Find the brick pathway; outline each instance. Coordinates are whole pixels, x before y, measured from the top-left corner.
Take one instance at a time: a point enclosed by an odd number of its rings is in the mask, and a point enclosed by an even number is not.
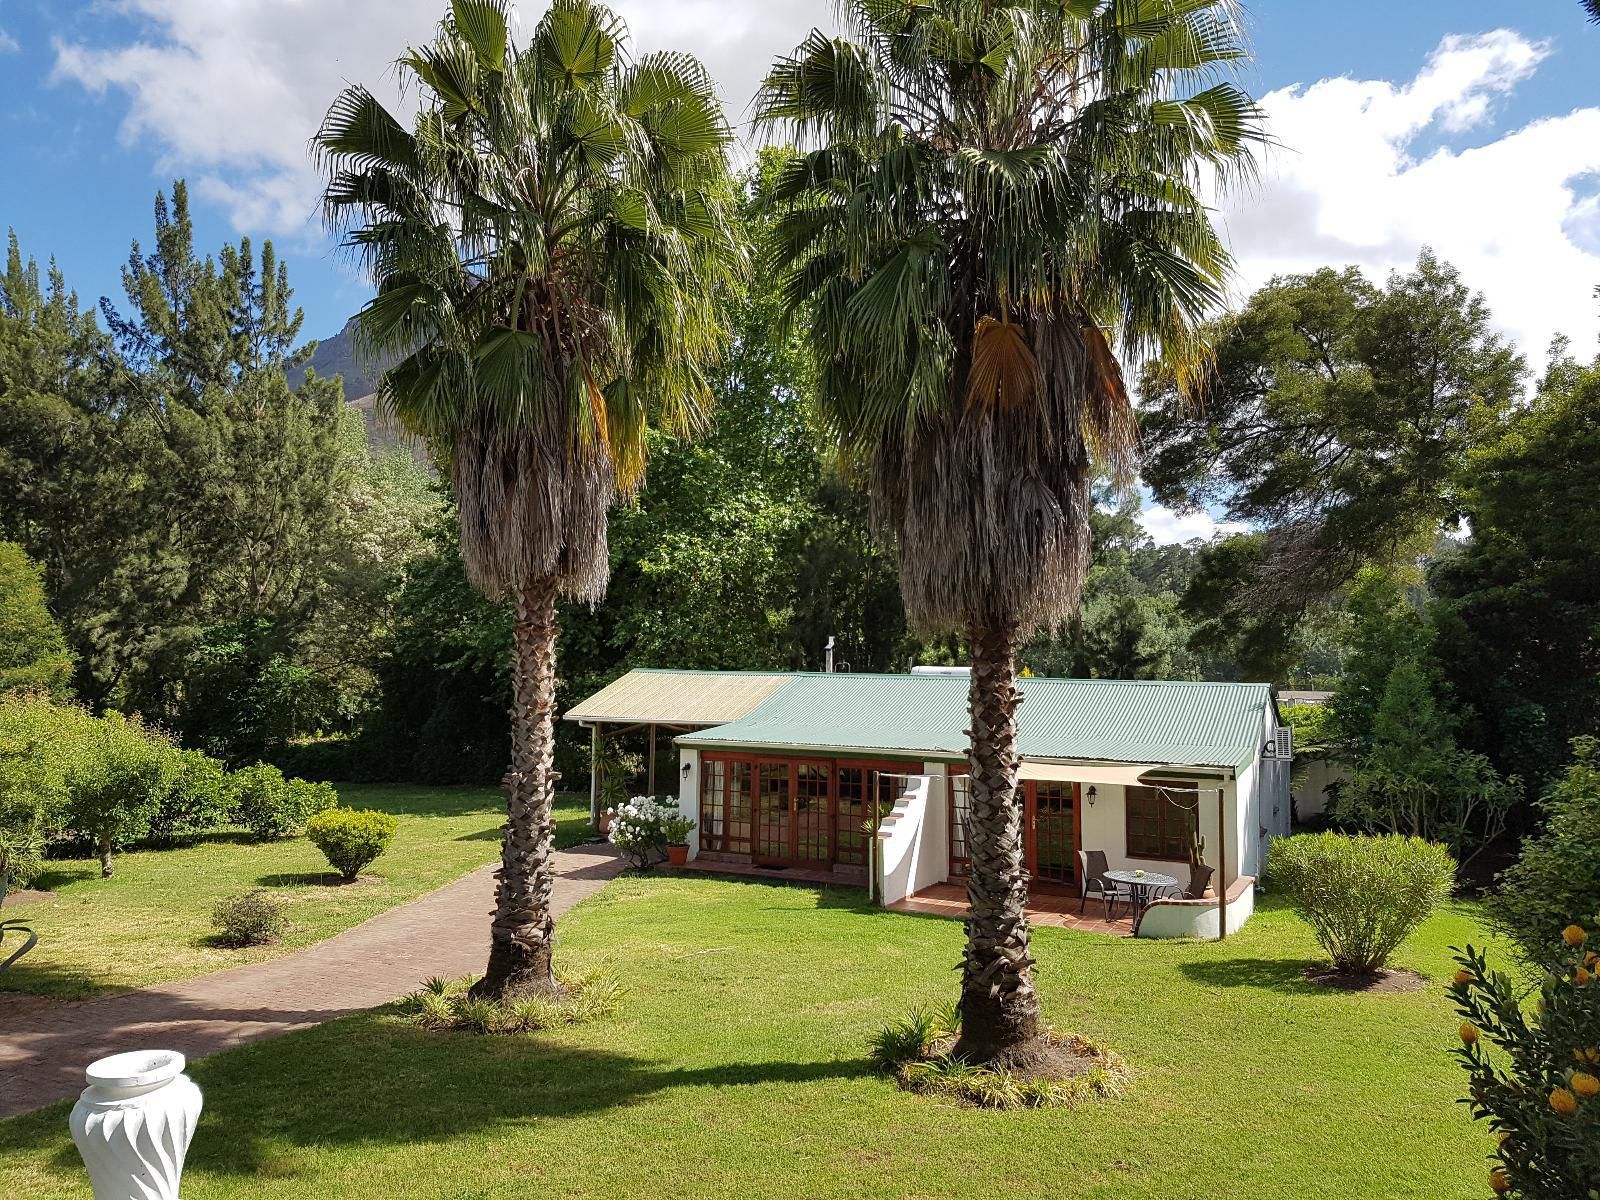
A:
[[[272,960],[93,1000],[63,1003],[37,997],[0,995],[0,1119],[76,1095],[83,1085],[83,1067],[104,1055],[137,1048],[177,1049],[193,1060],[248,1041],[282,1034],[389,1002],[413,989],[428,975],[454,977],[481,972],[488,952],[488,914],[493,906],[493,867],[484,867],[455,882],[303,950]],[[557,852],[553,908],[558,915],[599,890],[623,868],[610,845],[594,844]]]

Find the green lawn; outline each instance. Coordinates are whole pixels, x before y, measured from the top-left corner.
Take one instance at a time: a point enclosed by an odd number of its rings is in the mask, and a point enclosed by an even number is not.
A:
[[[49,898],[3,909],[7,918],[27,918],[39,936],[38,946],[0,979],[0,989],[77,998],[205,973],[236,964],[275,956],[325,938],[388,908],[450,882],[497,857],[503,800],[495,789],[339,784],[340,801],[350,807],[379,808],[397,815],[398,827],[394,843],[357,884],[342,887],[319,851],[302,837],[255,845],[225,833],[187,849],[131,852],[117,857],[113,879],[101,880],[96,860],[54,861],[37,887],[51,889]],[[233,951],[211,945],[211,910],[220,898],[257,887],[268,887],[286,903],[291,926],[284,941],[269,947]],[[558,797],[557,845],[570,845],[587,835],[587,797]]]
[[[1321,991],[1300,976],[1316,949],[1296,917],[1269,902],[1244,932],[1223,943],[1143,943],[1047,929],[1037,933],[1040,983],[1049,1018],[1120,1050],[1136,1072],[1127,1098],[1066,1111],[979,1112],[900,1092],[863,1059],[869,1034],[916,1002],[948,998],[962,933],[959,922],[877,912],[853,892],[687,878],[622,879],[562,920],[561,956],[569,966],[608,965],[630,988],[618,1016],[591,1026],[506,1040],[426,1033],[380,1011],[227,1053],[191,1068],[207,1097],[184,1187],[185,1200],[309,1200],[313,1198],[734,1197],[1094,1197],[1116,1200],[1455,1198],[1483,1194],[1485,1139],[1456,1102],[1463,1076],[1446,1055],[1457,1025],[1439,985],[1411,994],[1358,995]],[[47,1200],[90,1195],[66,1135],[66,1104],[0,1125],[0,1195]],[[1469,906],[1438,914],[1402,952],[1401,962],[1440,979],[1449,973],[1448,945],[1484,935]]]

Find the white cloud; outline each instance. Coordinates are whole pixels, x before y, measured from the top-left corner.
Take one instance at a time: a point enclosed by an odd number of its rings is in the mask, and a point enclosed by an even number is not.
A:
[[[7,33],[4,29],[0,29],[0,54],[7,54],[20,52],[20,44],[15,37]]]
[[[114,7],[139,25],[139,37],[129,44],[102,46],[63,41],[56,44],[55,78],[79,84],[92,92],[121,91],[130,101],[121,134],[128,141],[149,141],[161,148],[161,169],[189,174],[198,194],[226,208],[239,228],[279,233],[313,228],[319,181],[306,148],[327,105],[347,82],[361,82],[391,101],[397,92],[392,64],[406,45],[426,42],[447,6],[443,0],[346,0],[330,5],[307,0],[114,0]],[[831,25],[829,0],[767,1],[730,6],[705,0],[617,0],[613,6],[629,23],[635,50],[688,49],[699,54],[721,86],[731,119],[739,121],[774,55],[792,48],[814,24]],[[543,11],[543,3],[523,4],[526,14]]]
[[[1376,279],[1410,264],[1425,243],[1459,267],[1470,284],[1486,293],[1499,324],[1537,361],[1553,333],[1567,333],[1579,348],[1592,346],[1599,323],[1591,291],[1600,280],[1600,108],[1582,108],[1502,132],[1493,127],[1499,106],[1552,53],[1550,45],[1499,29],[1476,36],[1447,35],[1409,82],[1332,78],[1273,91],[1262,99],[1282,148],[1271,153],[1258,188],[1225,204],[1228,235],[1240,264],[1239,295],[1279,274],[1356,263]],[[314,236],[318,178],[307,157],[307,143],[327,103],[346,82],[359,81],[392,98],[392,62],[404,45],[428,39],[445,0],[108,0],[137,23],[139,35],[126,45],[57,44],[56,76],[100,93],[113,89],[129,99],[122,136],[160,147],[162,171],[189,174],[199,195],[226,208],[241,229]],[[742,121],[761,76],[776,54],[790,50],[813,25],[831,26],[831,0],[752,0],[734,5],[704,0],[615,0],[641,49],[694,49],[720,82],[732,119]],[[524,0],[525,13],[542,11],[540,0]]]
[[[1197,538],[1208,542],[1219,533],[1228,534],[1243,532],[1249,527],[1242,522],[1219,522],[1205,512],[1179,513],[1161,504],[1146,504],[1139,516],[1140,523],[1157,544],[1184,543]]]
[[[1358,264],[1379,282],[1392,269],[1408,267],[1424,244],[1460,269],[1467,284],[1485,293],[1497,323],[1537,364],[1554,333],[1565,333],[1580,348],[1592,347],[1600,322],[1591,291],[1600,281],[1600,200],[1594,195],[1600,166],[1600,108],[1581,108],[1493,136],[1488,133],[1498,103],[1534,72],[1551,48],[1504,29],[1473,37],[1447,36],[1408,84],[1340,78],[1275,91],[1263,97],[1272,134],[1284,147],[1270,154],[1259,186],[1225,205],[1229,238],[1240,263],[1240,291],[1257,287],[1275,274],[1308,271],[1324,265]]]

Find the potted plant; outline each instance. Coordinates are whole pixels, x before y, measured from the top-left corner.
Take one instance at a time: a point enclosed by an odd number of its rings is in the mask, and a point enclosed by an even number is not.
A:
[[[1204,865],[1206,845],[1205,838],[1196,831],[1191,836],[1188,854],[1188,862],[1191,870]],[[1213,886],[1208,882],[1202,894],[1202,898],[1214,898],[1216,893]]]
[[[663,820],[663,829],[666,840],[667,864],[674,866],[686,865],[688,853],[688,838],[694,827],[693,821],[679,811]]]
[[[664,802],[650,796],[635,796],[612,811],[610,838],[637,871],[647,871],[661,861],[681,862],[686,860],[688,832],[693,823],[680,813],[675,802]],[[673,841],[684,856],[675,858],[670,847]]]

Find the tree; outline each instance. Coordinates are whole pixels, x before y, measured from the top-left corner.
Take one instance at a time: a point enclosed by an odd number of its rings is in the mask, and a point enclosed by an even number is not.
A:
[[[1497,426],[1470,462],[1472,486],[1465,506],[1472,536],[1461,552],[1432,566],[1428,579],[1439,600],[1432,608],[1439,665],[1465,710],[1463,741],[1507,771],[1520,773],[1534,794],[1560,776],[1571,739],[1600,729],[1600,532],[1600,507],[1594,503],[1594,464],[1600,460],[1600,361],[1584,367],[1559,351],[1532,402]]]
[[[1524,362],[1491,328],[1487,303],[1463,284],[1457,271],[1425,250],[1412,270],[1374,288],[1355,267],[1276,279],[1254,294],[1243,312],[1218,320],[1208,330],[1217,354],[1198,405],[1177,404],[1174,381],[1157,369],[1147,373],[1142,427],[1147,455],[1143,476],[1161,502],[1180,510],[1221,507],[1227,519],[1246,522],[1261,531],[1213,546],[1200,576],[1208,582],[1185,600],[1194,618],[1244,633],[1246,659],[1272,666],[1307,609],[1337,594],[1364,565],[1384,566],[1423,553],[1460,512],[1471,477],[1465,466],[1471,449],[1520,393]]]
[[[314,141],[329,173],[325,212],[376,278],[378,293],[361,311],[360,335],[373,351],[406,355],[381,378],[379,397],[409,429],[433,442],[449,467],[467,573],[477,588],[514,600],[511,765],[505,779],[508,809],[488,966],[476,995],[556,991],[551,957],[551,812],[557,596],[597,601],[607,578],[606,513],[615,497],[633,492],[642,477],[650,422],[683,432],[699,424],[708,394],[703,371],[723,342],[717,297],[741,268],[724,150],[732,140],[705,69],[687,54],[659,53],[628,62],[619,18],[591,0],[556,0],[523,49],[513,44],[500,0],[455,0],[433,44],[406,52],[400,65],[422,102],[409,132],[364,86],[349,87],[334,101]]]
[[[25,690],[41,692],[62,699],[70,689],[73,662],[61,630],[46,605],[41,570],[30,561],[20,546],[0,541],[0,693]]]
[[[1090,485],[1097,463],[1126,478],[1136,430],[1117,355],[1168,357],[1178,378],[1193,379],[1203,355],[1198,326],[1207,307],[1220,303],[1230,264],[1199,193],[1203,178],[1247,170],[1259,124],[1256,106],[1222,74],[1246,53],[1227,6],[1207,3],[1051,3],[1044,0],[938,0],[918,5],[856,2],[840,5],[854,38],[830,39],[817,30],[772,69],[756,104],[759,125],[793,132],[802,145],[773,190],[777,217],[770,253],[792,313],[805,315],[817,368],[819,417],[840,448],[868,478],[877,516],[895,534],[902,592],[911,624],[932,634],[964,633],[971,650],[971,913],[962,972],[960,1057],[975,1062],[1026,1064],[1042,1052],[1026,915],[1016,744],[1018,642],[1030,632],[1070,620],[1088,565]]]
[[[1600,920],[1600,740],[1590,736],[1573,739],[1573,761],[1542,802],[1545,818],[1544,828],[1523,842],[1519,857],[1500,877],[1486,904],[1491,921],[1498,930],[1515,940],[1523,957],[1547,965],[1547,954],[1559,944],[1561,929],[1575,917]]]

